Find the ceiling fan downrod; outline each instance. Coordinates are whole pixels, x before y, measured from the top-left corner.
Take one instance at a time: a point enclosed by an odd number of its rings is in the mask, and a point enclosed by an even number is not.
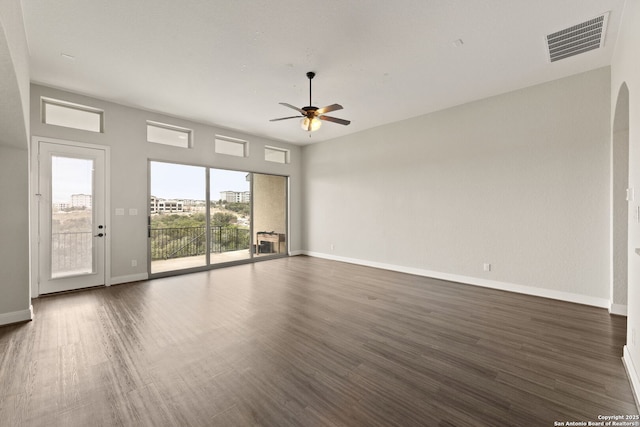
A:
[[[315,76],[315,73],[313,72],[307,72],[306,74],[309,80],[309,106],[312,106],[312,80]]]

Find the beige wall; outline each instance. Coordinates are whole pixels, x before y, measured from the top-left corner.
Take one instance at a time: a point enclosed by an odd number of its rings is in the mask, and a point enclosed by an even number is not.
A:
[[[3,219],[0,223],[0,325],[30,319],[31,311],[29,288],[28,167],[28,136],[29,116],[27,107],[29,102],[29,77],[27,45],[19,0],[0,0],[0,199],[4,201]]]
[[[253,174],[253,228],[254,232],[274,232],[287,235],[286,223],[287,209],[287,183],[286,178],[279,176],[259,174]],[[280,251],[285,252],[287,248],[283,247]]]
[[[309,253],[460,281],[531,293],[606,307],[610,296],[609,212],[610,126],[610,68],[600,69],[377,128],[303,148],[304,191],[303,200],[304,247]],[[483,263],[491,263],[491,271],[484,271]]]
[[[633,383],[637,401],[640,400],[640,378],[637,373],[640,366],[640,334],[640,256],[635,252],[640,246],[640,221],[636,216],[636,211],[640,206],[640,165],[637,160],[640,156],[640,54],[640,24],[640,2],[630,0],[626,2],[621,26],[616,43],[616,48],[612,62],[611,97],[610,101],[612,106],[618,105],[620,89],[626,84],[629,92],[629,116],[628,129],[629,151],[629,187],[634,189],[635,196],[634,200],[628,203],[628,262],[627,325],[627,344],[625,348],[624,359],[631,379]],[[617,109],[612,109],[612,119],[615,123],[620,117],[616,117]],[[613,134],[614,146],[618,135]]]
[[[7,320],[24,320],[30,308],[29,285],[29,251],[28,180],[28,155],[26,150],[0,146],[0,197],[4,202],[0,224],[0,324],[11,322],[3,322],[3,314],[7,316]]]

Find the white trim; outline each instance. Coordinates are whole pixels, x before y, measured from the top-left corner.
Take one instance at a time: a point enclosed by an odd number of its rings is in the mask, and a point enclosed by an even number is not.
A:
[[[148,280],[148,273],[140,273],[134,274],[129,275],[112,277],[110,283],[112,285]]]
[[[0,314],[0,325],[6,325],[20,322],[29,321],[33,319],[33,308],[30,304],[28,309]]]
[[[609,309],[609,313],[615,315],[623,316],[627,317],[627,305],[625,304],[617,304],[611,303]]]
[[[622,360],[629,380],[636,405],[637,408],[640,408],[640,379],[636,370],[629,350],[627,345],[625,345],[623,351],[623,355]]]
[[[308,253],[305,251],[301,250],[298,250],[294,251],[290,251],[289,256],[294,256],[305,255]]]
[[[372,267],[443,280],[478,286],[501,290],[523,294],[559,300],[602,308],[609,308],[609,300],[603,298],[599,298],[578,294],[509,283],[472,277],[434,271],[410,267],[400,266],[357,259],[343,257],[327,254],[309,251],[301,251],[304,255]]]

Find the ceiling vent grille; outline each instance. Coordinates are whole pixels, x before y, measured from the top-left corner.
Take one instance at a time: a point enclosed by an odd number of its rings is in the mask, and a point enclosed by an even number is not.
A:
[[[597,17],[546,36],[550,62],[553,62],[599,48],[603,46],[606,29],[608,12]]]

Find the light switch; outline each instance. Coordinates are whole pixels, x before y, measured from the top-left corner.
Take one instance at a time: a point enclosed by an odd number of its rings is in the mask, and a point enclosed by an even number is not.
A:
[[[115,211],[115,215],[118,216],[124,216],[125,213],[125,209],[123,208],[116,208]]]

